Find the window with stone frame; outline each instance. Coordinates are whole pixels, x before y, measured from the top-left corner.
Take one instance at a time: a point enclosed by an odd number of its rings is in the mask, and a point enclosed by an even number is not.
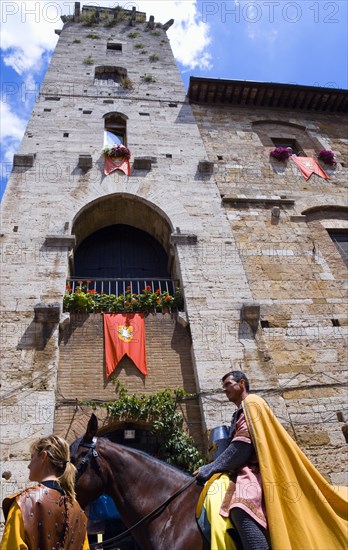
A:
[[[323,257],[327,263],[332,273],[337,280],[346,281],[347,277],[348,253],[348,207],[344,205],[317,205],[300,212],[305,218],[309,228],[313,245],[313,253]]]
[[[328,229],[328,233],[330,237],[336,246],[337,249],[345,263],[348,267],[348,230]]]
[[[109,145],[121,144],[126,145],[127,143],[126,127],[127,121],[127,117],[121,113],[109,113],[104,116],[104,146]]]
[[[272,141],[275,147],[283,147],[290,148],[292,151],[292,155],[299,156],[307,156],[296,139],[286,138],[288,137],[280,138],[275,138],[271,137]]]
[[[123,79],[127,78],[127,70],[122,67],[113,66],[107,65],[109,66],[97,66],[95,69],[95,84],[101,86],[119,86],[122,80]]]
[[[262,144],[267,148],[282,147],[291,147],[294,155],[301,156],[314,156],[316,151],[324,149],[324,145],[320,143],[318,139],[310,135],[307,130],[306,126],[289,122],[282,120],[263,119],[252,122],[252,131],[257,134]]]

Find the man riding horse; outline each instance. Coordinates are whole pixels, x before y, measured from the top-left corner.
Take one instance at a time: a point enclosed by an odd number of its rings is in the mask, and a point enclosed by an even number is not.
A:
[[[237,409],[232,418],[230,434],[230,443],[223,453],[210,464],[201,467],[195,473],[198,480],[206,481],[215,474],[227,471],[230,475],[230,482],[220,510],[220,515],[231,520],[234,528],[231,532],[238,548],[250,550],[283,549],[303,548],[314,550],[321,548],[340,549],[345,548],[347,528],[347,493],[344,488],[331,487],[309,461],[274,416],[264,400],[255,395],[249,395],[249,381],[242,371],[231,371],[222,378],[223,388],[228,399],[236,405]],[[219,550],[225,547],[223,542],[217,542]]]

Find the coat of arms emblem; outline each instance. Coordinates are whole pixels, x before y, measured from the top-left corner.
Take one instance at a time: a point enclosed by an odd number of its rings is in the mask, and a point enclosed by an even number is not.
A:
[[[134,329],[133,326],[127,325],[129,326],[123,325],[118,325],[118,338],[123,341],[128,343],[132,340],[134,335],[133,333]]]

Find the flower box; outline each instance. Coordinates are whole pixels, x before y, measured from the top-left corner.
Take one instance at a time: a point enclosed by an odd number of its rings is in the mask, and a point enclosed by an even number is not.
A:
[[[151,286],[147,286],[138,294],[132,292],[130,286],[126,288],[125,293],[120,295],[100,293],[93,289],[90,289],[81,281],[74,291],[68,284],[63,300],[63,310],[66,312],[80,312],[95,313],[99,312],[120,313],[144,312],[149,313],[160,312],[164,313],[174,309],[178,310],[183,308],[183,300],[180,288],[177,288],[173,296],[166,291],[162,291],[158,289],[154,291]]]
[[[120,158],[121,159],[129,159],[131,155],[130,151],[126,146],[119,144],[115,144],[113,145],[107,145],[103,148],[102,152],[104,155],[114,159]]]
[[[317,157],[320,160],[326,164],[330,165],[331,166],[336,166],[337,164],[333,151],[329,150],[322,150],[318,152]]]
[[[292,152],[291,148],[285,147],[278,147],[271,151],[270,152],[270,156],[275,159],[279,161],[283,161],[288,159],[292,154]]]

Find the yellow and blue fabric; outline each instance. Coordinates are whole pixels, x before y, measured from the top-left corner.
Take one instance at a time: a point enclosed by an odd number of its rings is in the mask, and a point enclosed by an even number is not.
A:
[[[233,526],[229,518],[222,517],[219,513],[226,492],[230,482],[228,474],[214,474],[205,485],[200,496],[196,509],[196,514],[197,522],[203,534],[210,545],[211,550],[236,550],[236,547],[232,539],[227,530],[233,528]]]

